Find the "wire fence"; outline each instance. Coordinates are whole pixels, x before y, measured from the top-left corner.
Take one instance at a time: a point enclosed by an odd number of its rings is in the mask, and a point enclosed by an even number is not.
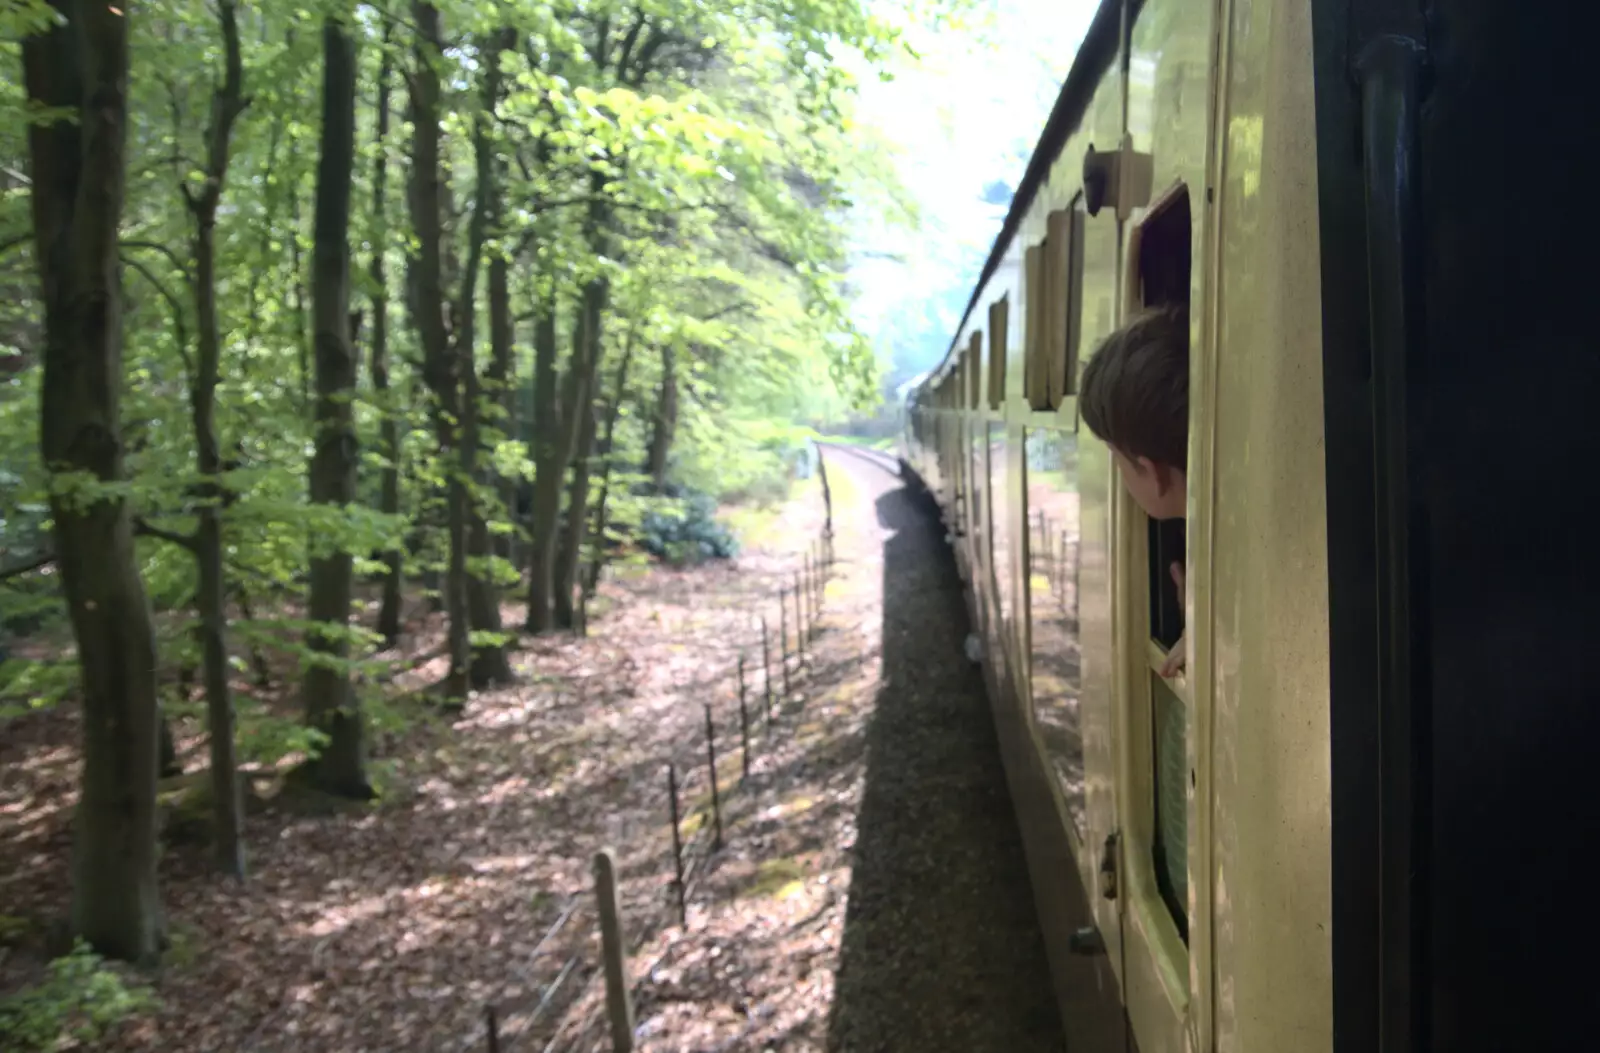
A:
[[[672,925],[687,928],[689,907],[719,853],[735,835],[727,807],[752,788],[752,761],[784,726],[782,707],[800,691],[834,563],[831,491],[820,449],[818,454],[825,511],[823,528],[777,595],[777,632],[766,615],[760,616],[759,655],[754,640],[716,680],[736,686],[724,712],[713,702],[703,702],[703,727],[697,741],[685,742],[666,758],[662,778],[663,816],[671,828],[670,857],[661,861],[668,895],[656,896],[625,925],[614,860],[608,848],[595,853],[595,894],[570,898],[534,946],[524,970],[542,969],[551,979],[534,987],[526,998],[484,1006],[485,1036],[489,1053],[556,1053],[597,1041],[597,1032],[609,1035],[612,1053],[626,1053],[633,1048],[633,1003],[648,968],[630,971],[627,964],[648,942]],[[601,960],[580,949],[553,964],[565,937],[582,930],[601,932]],[[590,997],[602,982],[607,990],[603,1004]]]

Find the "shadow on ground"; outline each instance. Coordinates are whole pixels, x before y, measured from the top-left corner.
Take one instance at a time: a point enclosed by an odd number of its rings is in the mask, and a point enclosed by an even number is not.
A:
[[[828,1043],[830,1050],[1021,1053],[1064,1049],[1021,840],[1001,764],[998,742],[980,671],[962,653],[968,625],[956,570],[932,504],[917,491],[897,486],[877,501],[879,524],[896,532],[884,542],[882,684],[866,735],[866,772]]]

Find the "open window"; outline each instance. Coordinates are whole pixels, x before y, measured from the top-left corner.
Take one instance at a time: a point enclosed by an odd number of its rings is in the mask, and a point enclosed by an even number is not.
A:
[[[1184,634],[1184,606],[1170,568],[1186,564],[1185,520],[1147,521],[1146,534],[1149,607],[1151,751],[1154,814],[1152,854],[1157,885],[1182,939],[1188,941],[1187,771],[1188,705],[1184,681],[1173,682],[1159,675],[1159,668]],[[1138,282],[1134,302],[1140,310],[1173,305],[1188,308],[1192,260],[1191,212],[1187,188],[1180,184],[1154,202],[1131,240],[1130,279]]]
[[[1047,219],[1047,236],[1044,266],[1045,298],[1045,366],[1048,408],[1058,409],[1066,395],[1076,392],[1078,349],[1082,303],[1084,215],[1080,195],[1070,207],[1050,213]]]
[[[975,332],[971,335],[967,355],[968,377],[967,379],[969,396],[968,409],[977,410],[982,406],[982,387],[984,342],[982,332]]]
[[[998,410],[1003,407],[1005,398],[1008,312],[1009,308],[1008,298],[1004,297],[989,306],[989,367],[988,380],[989,396],[988,401],[991,409]]]
[[[1025,339],[1024,360],[1024,380],[1025,396],[1032,410],[1046,410],[1050,409],[1047,353],[1045,349],[1045,301],[1044,260],[1047,244],[1041,243],[1027,248],[1024,255],[1024,335]]]
[[[1069,208],[1057,210],[1048,214],[1046,239],[1024,251],[1024,277],[1026,296],[1026,344],[1025,393],[1031,409],[1048,411],[1059,408],[1066,396],[1076,392],[1078,342],[1081,329],[1084,217],[1080,194]]]

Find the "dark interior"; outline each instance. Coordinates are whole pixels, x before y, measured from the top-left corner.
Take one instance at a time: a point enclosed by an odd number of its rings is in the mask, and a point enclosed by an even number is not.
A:
[[[1188,308],[1192,261],[1191,214],[1187,188],[1180,187],[1144,224],[1138,264],[1142,304],[1147,307],[1181,304]],[[1185,559],[1185,525],[1182,519],[1148,522],[1150,612],[1151,616],[1150,636],[1164,648],[1170,649],[1183,633],[1183,606],[1168,567]]]

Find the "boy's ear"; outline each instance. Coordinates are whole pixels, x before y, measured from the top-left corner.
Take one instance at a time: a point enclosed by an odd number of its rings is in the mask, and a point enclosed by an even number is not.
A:
[[[1164,495],[1174,487],[1176,482],[1174,469],[1169,465],[1158,463],[1146,457],[1139,458],[1141,471],[1153,474],[1157,484],[1159,494]]]

